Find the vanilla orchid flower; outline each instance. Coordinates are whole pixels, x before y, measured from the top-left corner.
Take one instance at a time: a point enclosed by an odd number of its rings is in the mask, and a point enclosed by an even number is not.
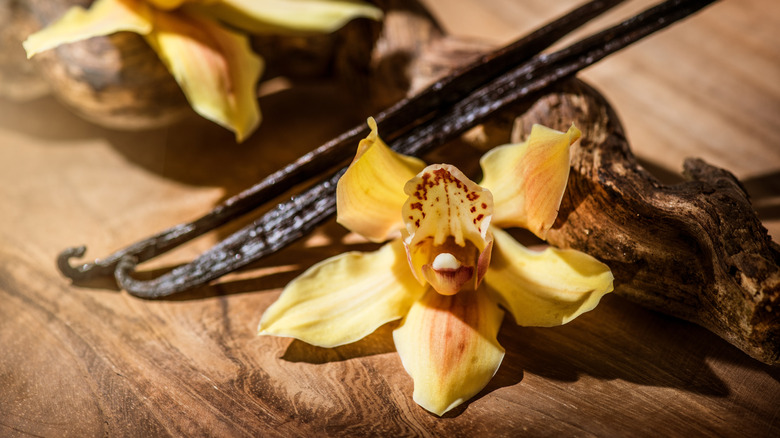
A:
[[[180,86],[193,109],[202,116],[234,132],[238,142],[242,141],[256,129],[261,119],[257,98],[256,85],[264,68],[263,60],[251,50],[247,34],[333,32],[353,18],[364,17],[379,20],[383,14],[379,9],[368,4],[343,0],[96,0],[87,10],[74,5],[61,18],[45,28],[29,36],[23,44],[29,58],[38,53],[64,44],[123,31],[135,32],[143,36],[154,50]]]
[[[496,337],[506,308],[519,326],[559,326],[594,308],[603,295],[613,290],[613,277],[608,267],[581,251],[548,248],[540,252],[527,249],[500,227],[524,227],[543,239],[554,223],[569,175],[569,148],[581,135],[574,125],[565,134],[535,124],[527,142],[502,146],[487,153],[480,161],[484,176],[479,186],[453,166],[445,164],[427,165],[418,159],[393,152],[379,137],[374,119],[368,119],[372,132],[359,144],[356,156],[337,186],[338,222],[376,243],[403,232],[374,253],[347,252],[314,265],[286,287],[277,301],[266,310],[259,324],[259,334],[292,337],[319,347],[333,347],[357,341],[387,322],[403,319],[392,335],[404,367],[414,381],[414,400],[428,411],[441,415],[476,395],[493,378],[505,354]]]

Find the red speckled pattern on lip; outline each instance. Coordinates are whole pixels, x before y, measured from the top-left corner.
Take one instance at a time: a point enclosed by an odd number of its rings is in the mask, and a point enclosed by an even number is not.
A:
[[[489,248],[490,237],[487,232],[492,215],[492,194],[472,181],[452,165],[438,164],[427,167],[405,185],[404,191],[409,197],[403,208],[403,217],[408,235],[405,241],[410,264],[419,281],[427,281],[441,293],[450,294],[455,293],[468,283],[475,289],[481,279],[480,269],[474,269],[483,252]],[[429,267],[434,258],[441,253],[453,254],[462,265],[456,273],[439,272]]]

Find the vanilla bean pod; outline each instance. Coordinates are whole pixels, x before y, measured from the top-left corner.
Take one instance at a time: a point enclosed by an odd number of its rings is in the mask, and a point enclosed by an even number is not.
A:
[[[85,246],[67,248],[58,255],[57,264],[62,273],[73,280],[80,281],[112,274],[121,258],[132,257],[138,262],[143,262],[174,248],[256,209],[271,199],[284,193],[295,185],[346,161],[354,152],[355,145],[368,134],[368,130],[364,123],[330,141],[267,177],[257,184],[217,205],[207,214],[191,222],[179,224],[100,259],[73,267],[69,259],[82,257],[86,251]],[[511,44],[488,54],[435,83],[418,94],[402,101],[375,117],[386,139],[391,140],[407,132],[422,120],[436,117],[436,113],[460,100],[465,95],[514,66],[526,61],[564,36],[624,0],[596,0],[588,2]]]
[[[539,55],[476,90],[435,118],[426,121],[394,140],[391,145],[394,150],[409,155],[420,155],[466,131],[502,108],[528,98],[605,57],[701,9],[716,0],[670,0],[645,11],[613,27],[603,31],[550,55]],[[335,195],[336,183],[345,170],[344,168],[288,201],[279,205],[248,226],[235,233],[190,263],[150,281],[138,281],[131,276],[136,261],[129,257],[125,258],[117,265],[115,275],[118,283],[133,295],[149,298],[162,297],[201,285],[236,270],[293,242],[314,229],[335,213]]]

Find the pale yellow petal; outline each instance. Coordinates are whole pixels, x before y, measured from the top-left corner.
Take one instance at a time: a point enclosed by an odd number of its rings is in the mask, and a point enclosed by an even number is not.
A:
[[[414,304],[400,327],[394,331],[394,341],[405,368],[414,381],[414,400],[428,411],[441,415],[476,395],[485,387],[496,372],[504,356],[504,349],[498,344],[496,337],[503,318],[503,311],[481,291],[466,291],[450,296],[445,296],[430,290],[422,299]]]
[[[84,40],[92,37],[108,35],[121,31],[129,31],[141,34],[146,34],[151,31],[152,27],[148,10],[145,4],[136,0],[97,0],[90,8],[86,10],[78,6],[71,7],[60,19],[43,29],[31,35],[23,42],[28,58],[36,54],[63,44]]]
[[[519,325],[548,327],[561,325],[596,307],[602,296],[613,290],[613,275],[607,266],[587,254],[571,249],[548,248],[540,252],[527,249],[502,230],[493,229],[494,245],[491,263],[484,281],[491,291],[496,293],[500,303],[510,311]]]
[[[570,146],[581,137],[581,132],[573,125],[565,134],[539,125],[534,125],[528,140],[524,143],[502,146],[494,149],[485,154],[480,161],[484,175],[481,185],[493,193],[495,208],[493,224],[503,228],[516,226],[523,227],[544,239],[548,231],[554,223],[567,182],[570,168],[569,157]]]
[[[235,26],[253,33],[296,33],[323,32],[327,33],[337,30],[352,19],[363,17],[375,20],[380,20],[383,14],[379,8],[364,2],[336,0],[223,0],[218,2],[210,3],[205,2],[204,10],[208,10],[209,14]]]
[[[416,282],[409,271],[403,247],[398,239],[383,246],[380,250],[370,253],[345,253],[322,262],[312,267],[289,284],[276,302],[267,309],[259,324],[259,334],[292,337],[320,347],[333,347],[353,342],[366,336],[385,323],[402,318],[413,303],[421,297],[425,289]]]
[[[167,10],[171,10],[177,8],[186,3],[193,0],[145,0],[150,3],[154,6],[161,9]]]
[[[403,205],[402,215],[408,235],[405,240],[411,264],[418,279],[424,278],[424,266],[431,263],[440,253],[449,253],[455,255],[460,263],[472,268],[476,267],[477,258],[488,246],[490,239],[487,233],[493,210],[493,202],[491,193],[473,182],[454,166],[442,164],[428,166],[403,186],[408,199]]]
[[[378,242],[386,240],[390,234],[404,227],[400,211],[406,199],[403,189],[406,182],[426,166],[421,160],[396,153],[387,146],[378,135],[377,126],[373,118],[369,118],[368,123],[371,128],[371,133],[359,143],[356,156],[346,172],[339,181],[337,187],[337,222],[372,241]]]
[[[155,11],[154,16],[154,31],[148,35],[147,39],[179,84],[194,110],[199,114],[235,132],[237,141],[242,141],[257,128],[260,122],[260,112],[257,100],[256,85],[263,68],[263,62],[251,49],[247,38],[220,26],[212,20],[179,11],[173,12]]]

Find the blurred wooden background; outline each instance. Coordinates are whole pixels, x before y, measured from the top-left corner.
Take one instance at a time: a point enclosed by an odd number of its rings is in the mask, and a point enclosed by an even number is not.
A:
[[[170,128],[139,132],[112,131],[83,121],[49,96],[22,103],[0,100],[0,332],[0,436],[196,435],[225,436],[419,435],[646,436],[777,436],[780,432],[780,370],[760,364],[700,327],[651,312],[610,294],[598,308],[566,326],[552,329],[524,329],[506,321],[499,338],[508,353],[492,383],[480,395],[442,420],[427,413],[411,400],[412,385],[395,353],[387,327],[359,344],[326,351],[288,340],[254,336],[258,318],[289,280],[316,261],[347,250],[371,248],[332,221],[309,238],[213,285],[165,300],[145,301],[117,291],[109,281],[75,287],[54,268],[55,255],[65,247],[86,243],[89,257],[99,257],[168,226],[197,217],[214,205],[363,119],[344,93],[330,84],[313,83],[263,96],[264,124],[250,141],[236,146],[230,133],[194,116]],[[676,181],[685,157],[698,157],[734,172],[751,194],[756,210],[776,240],[780,237],[780,37],[780,7],[772,0],[720,1],[701,13],[600,62],[578,75],[599,89],[618,111],[635,152],[645,167],[665,181]],[[498,45],[507,43],[580,3],[576,1],[510,0],[425,0],[450,34]],[[236,225],[206,236],[142,267],[151,272],[188,261],[235,229]],[[635,0],[587,26],[578,36],[642,9],[654,2]]]

